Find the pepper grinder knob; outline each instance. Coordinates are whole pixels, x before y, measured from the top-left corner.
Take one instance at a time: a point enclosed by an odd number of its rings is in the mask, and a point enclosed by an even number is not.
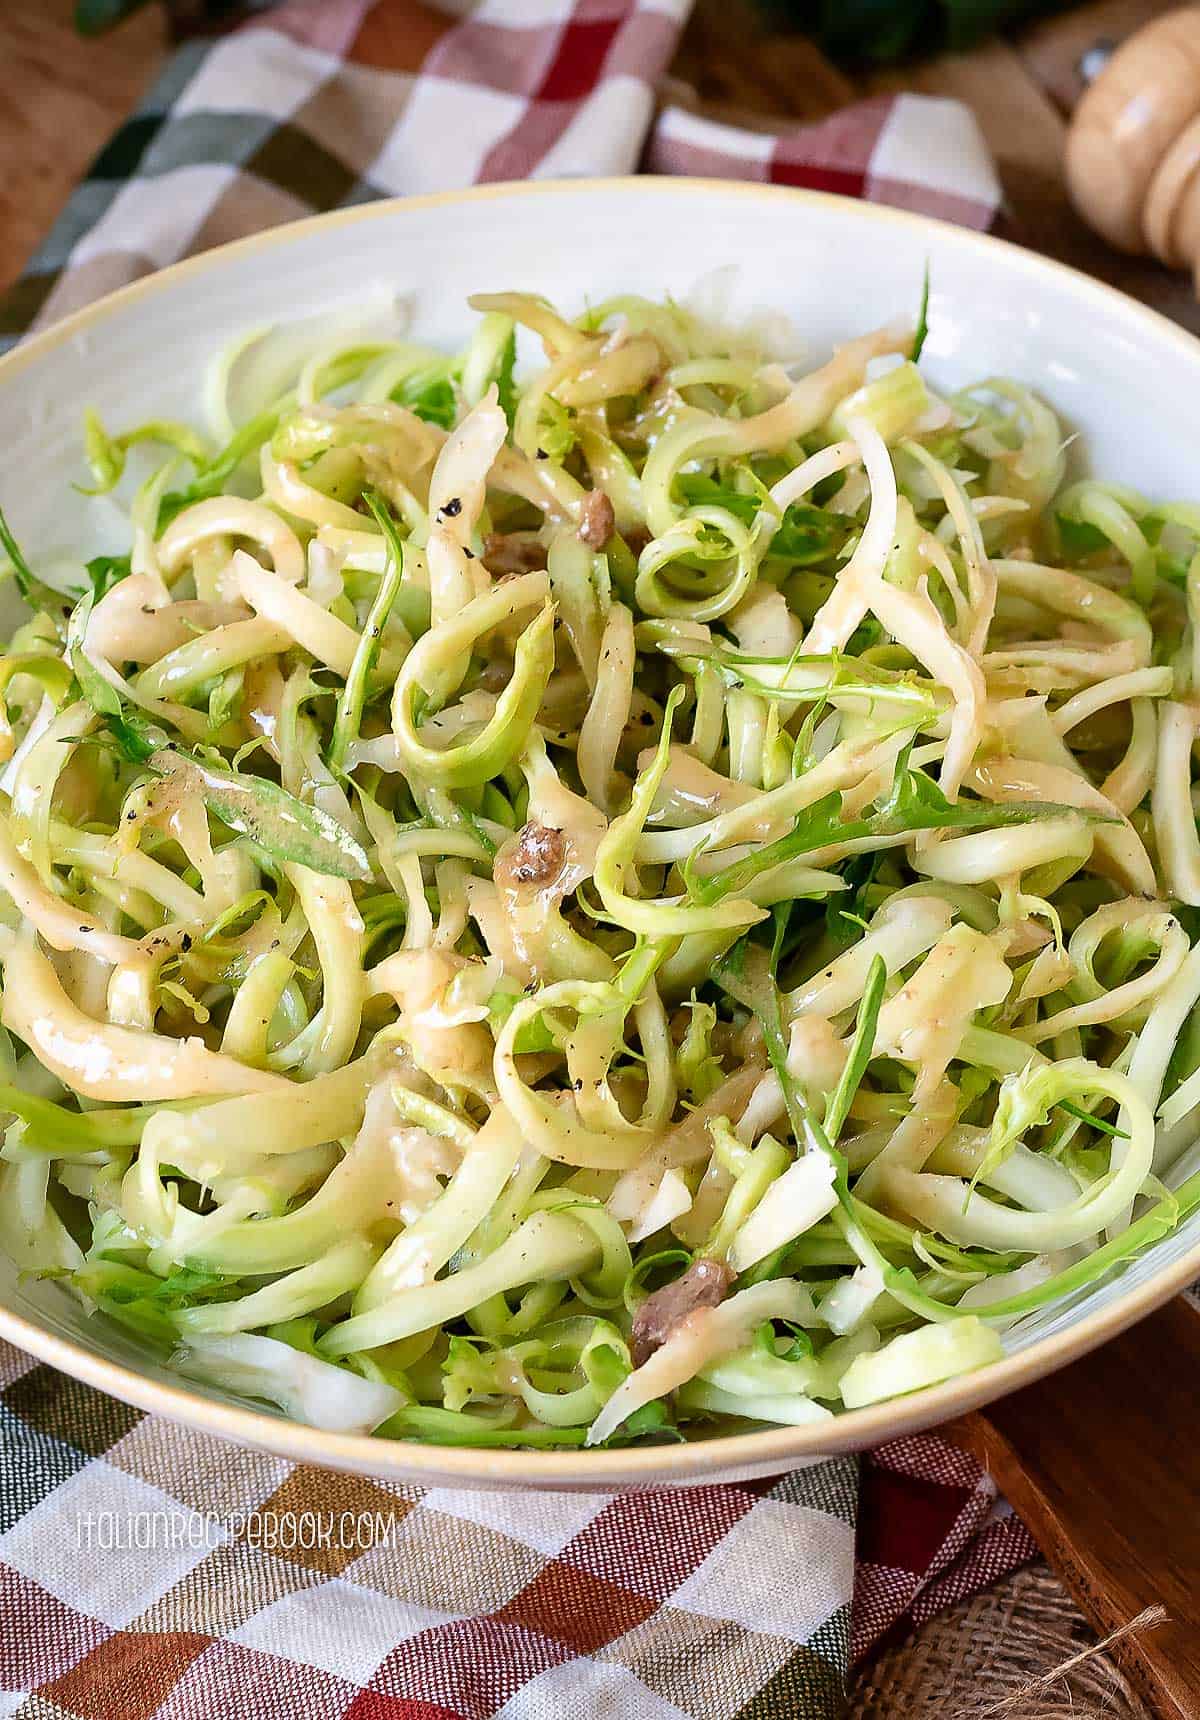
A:
[[[1074,113],[1067,137],[1065,168],[1069,192],[1080,215],[1111,244],[1125,252],[1153,254],[1169,267],[1193,269],[1200,296],[1200,5],[1190,5],[1165,14],[1146,25],[1112,51],[1083,56],[1081,71],[1094,74]]]

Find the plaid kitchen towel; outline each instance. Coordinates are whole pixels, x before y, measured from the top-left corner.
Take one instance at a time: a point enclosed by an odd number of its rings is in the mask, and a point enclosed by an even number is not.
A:
[[[377,198],[508,179],[649,171],[741,178],[841,192],[987,228],[1002,197],[990,156],[969,110],[953,101],[903,93],[857,104],[820,123],[777,136],[715,123],[675,106],[656,113],[654,85],[669,63],[692,0],[482,0],[458,20],[413,0],[294,0],[217,39],[180,48],[141,106],[103,150],[21,280],[0,302],[0,344],[55,319],[116,287],[197,250],[298,217]]]
[[[303,1468],[144,1416],[0,1344],[0,1713],[24,1720],[605,1720],[832,1720],[841,1708],[847,1668],[903,1620],[917,1623],[1031,1558],[1032,1542],[971,1458],[931,1435],[901,1440],[863,1460],[832,1459],[774,1481],[625,1495],[476,1493],[415,1488]]]
[[[142,1416],[0,1345],[0,1714],[34,1720],[466,1720],[647,1720],[675,1716],[832,1720],[850,1667],[888,1632],[923,1619],[1034,1556],[1033,1544],[973,1460],[932,1436],[900,1441],[862,1461],[831,1460],[770,1483],[618,1497],[422,1491],[295,1467]],[[690,0],[484,0],[453,19],[411,0],[320,0],[285,5],[224,36],[180,49],[142,106],[105,148],[21,281],[0,303],[0,337],[13,338],[182,255],[297,216],[388,195],[506,178],[634,170],[740,177],[842,191],[986,227],[1000,202],[994,171],[970,114],[958,104],[905,95],[861,104],[821,124],[776,137],[715,124],[677,107],[655,113],[654,83],[668,64]]]

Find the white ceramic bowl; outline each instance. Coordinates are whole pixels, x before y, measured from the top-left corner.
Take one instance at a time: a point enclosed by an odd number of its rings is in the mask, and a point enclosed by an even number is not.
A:
[[[999,372],[1032,384],[1080,434],[1079,452],[1092,471],[1162,496],[1194,499],[1200,489],[1195,404],[1200,397],[1200,342],[1105,286],[1019,249],[937,222],[838,198],[737,183],[642,179],[516,185],[374,205],[300,223],[203,255],[116,294],[27,343],[0,363],[0,418],[6,433],[0,492],[18,534],[36,553],[97,553],[96,510],[69,488],[80,475],[80,414],[90,404],[110,423],[195,415],[206,359],[234,335],[282,318],[348,311],[383,292],[409,299],[418,337],[455,346],[469,330],[468,293],[512,287],[537,291],[572,312],[619,292],[685,295],[708,270],[738,264],[734,311],[783,310],[807,336],[816,363],[836,341],[917,308],[926,261],[933,281],[925,366],[939,383],[958,384]],[[1117,1278],[1025,1322],[1006,1360],[965,1378],[816,1427],[776,1429],[664,1448],[587,1452],[480,1452],[326,1434],[173,1378],[116,1328],[84,1316],[61,1287],[20,1281],[13,1265],[0,1259],[0,1336],[93,1385],[155,1413],[299,1460],[399,1479],[468,1486],[615,1487],[682,1484],[767,1474],[938,1422],[1035,1379],[1103,1342],[1200,1276],[1200,1213]]]

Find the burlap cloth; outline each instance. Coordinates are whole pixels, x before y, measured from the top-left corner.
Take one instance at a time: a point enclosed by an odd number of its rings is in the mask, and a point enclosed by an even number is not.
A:
[[[919,1633],[878,1656],[858,1674],[846,1720],[981,1720],[994,1714],[996,1705],[1095,1643],[1094,1634],[1059,1582],[1046,1566],[1040,1563],[1015,1574],[925,1625]],[[1109,1653],[1101,1653],[1025,1702],[1003,1710],[1003,1720],[1156,1720],[1152,1712],[1135,1693]]]

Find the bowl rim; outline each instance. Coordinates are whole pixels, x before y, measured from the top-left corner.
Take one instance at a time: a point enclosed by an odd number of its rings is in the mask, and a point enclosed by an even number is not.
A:
[[[1000,1362],[915,1392],[801,1427],[774,1426],[668,1446],[606,1450],[513,1450],[437,1445],[332,1432],[152,1378],[0,1305],[0,1336],[40,1361],[147,1412],[217,1437],[268,1451],[289,1460],[401,1482],[605,1491],[702,1483],[777,1473],[836,1454],[860,1449],[949,1420],[1075,1361],[1160,1307],[1200,1275],[1200,1237],[1186,1253],[1143,1285]],[[423,210],[505,199],[572,198],[618,193],[685,198],[717,195],[753,199],[791,210],[821,209],[850,214],[865,223],[926,231],[931,242],[1005,257],[1005,264],[1036,279],[1058,275],[1078,298],[1092,298],[1161,344],[1166,339],[1194,364],[1200,355],[1196,336],[1098,278],[997,237],[910,211],[807,189],[727,179],[640,175],[499,183],[382,200],[286,223],[186,258],[121,287],[28,337],[0,357],[0,384],[120,309],[185,279],[222,267],[227,260],[281,247],[312,233]]]

